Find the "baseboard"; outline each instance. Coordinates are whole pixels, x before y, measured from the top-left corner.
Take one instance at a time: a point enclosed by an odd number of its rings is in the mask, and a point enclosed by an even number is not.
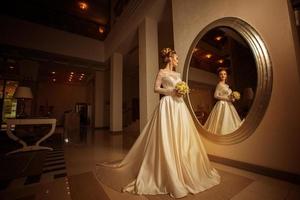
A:
[[[296,184],[300,184],[300,174],[297,174],[279,170],[274,169],[266,167],[248,163],[234,160],[217,156],[213,155],[208,155],[208,156],[211,161],[219,163],[233,167],[249,171],[266,176],[267,176],[279,179],[290,182]]]

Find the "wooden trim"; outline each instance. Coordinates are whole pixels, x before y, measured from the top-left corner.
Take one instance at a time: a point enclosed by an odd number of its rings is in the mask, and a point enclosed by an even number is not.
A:
[[[248,163],[234,160],[217,156],[208,154],[208,156],[210,160],[214,162],[219,163],[233,167],[263,175],[278,179],[279,179],[290,182],[296,184],[300,184],[300,174],[297,174],[280,170],[270,168],[258,165]]]
[[[108,130],[110,128],[107,126],[103,127],[94,127],[94,130]]]

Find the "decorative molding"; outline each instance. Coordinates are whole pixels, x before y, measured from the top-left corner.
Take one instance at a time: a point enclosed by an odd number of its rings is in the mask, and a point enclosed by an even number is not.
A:
[[[255,130],[258,126],[262,119],[268,106],[271,95],[272,89],[272,68],[271,59],[268,52],[265,44],[263,40],[258,33],[254,28],[244,21],[238,18],[232,17],[226,17],[215,21],[208,25],[200,32],[191,45],[186,58],[184,67],[183,76],[183,80],[187,82],[189,79],[189,73],[190,63],[192,56],[193,51],[200,39],[209,31],[214,28],[219,27],[228,27],[238,32],[247,42],[251,49],[255,59],[257,68],[257,88],[254,100],[250,110],[243,124],[235,131],[230,134],[224,135],[219,136],[211,133],[204,129],[194,113],[193,108],[191,104],[189,96],[185,99],[191,113],[194,121],[199,132],[208,139],[214,142],[221,144],[235,144],[240,142],[244,140],[250,136]]]

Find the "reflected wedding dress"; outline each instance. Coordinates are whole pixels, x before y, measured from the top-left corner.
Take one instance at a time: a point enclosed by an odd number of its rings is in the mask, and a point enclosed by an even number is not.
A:
[[[155,83],[155,91],[165,95],[160,101],[153,114],[138,138],[128,153],[122,161],[114,164],[110,163],[105,164],[103,163],[98,166],[96,173],[98,179],[105,184],[110,186],[117,190],[137,194],[153,195],[158,194],[168,194],[173,197],[178,198],[183,197],[190,193],[194,194],[205,190],[220,183],[220,177],[218,173],[211,165],[192,118],[187,107],[182,98],[172,95],[175,86],[177,82],[181,81],[180,74],[176,72],[167,72],[160,70]]]
[[[241,124],[241,120],[234,106],[230,100],[229,96],[231,95],[232,91],[227,84],[226,84],[219,82],[215,90],[214,97],[219,100],[217,101],[208,118],[204,125],[204,128],[213,134],[224,135],[228,134],[236,130]]]

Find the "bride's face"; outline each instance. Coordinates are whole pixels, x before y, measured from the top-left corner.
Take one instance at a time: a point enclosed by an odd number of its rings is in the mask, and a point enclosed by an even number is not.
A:
[[[226,81],[227,77],[227,72],[224,70],[223,70],[219,72],[219,79],[222,81]]]
[[[177,54],[173,54],[172,58],[171,56],[171,61],[173,65],[173,66],[177,66],[179,61],[178,58]]]

